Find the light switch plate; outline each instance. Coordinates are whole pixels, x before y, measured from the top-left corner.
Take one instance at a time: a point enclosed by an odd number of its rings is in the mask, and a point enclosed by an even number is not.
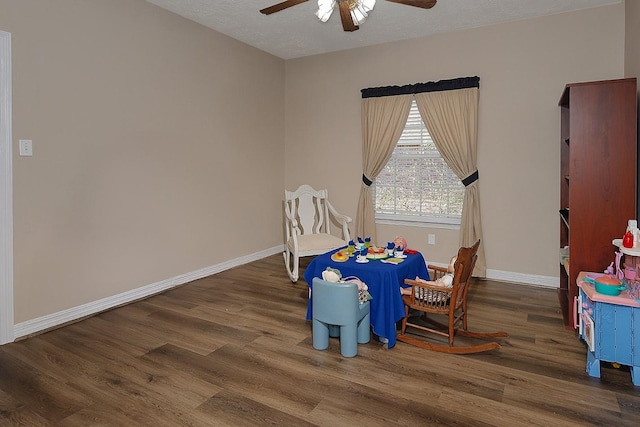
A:
[[[19,140],[19,155],[22,156],[33,156],[32,140]]]
[[[435,234],[429,234],[428,237],[428,244],[433,245],[435,245]]]

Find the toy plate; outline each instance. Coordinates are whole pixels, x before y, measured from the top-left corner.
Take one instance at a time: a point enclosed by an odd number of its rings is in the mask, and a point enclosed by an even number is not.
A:
[[[332,261],[337,262],[345,262],[349,260],[349,257],[344,258],[346,259],[341,259],[336,257],[337,253],[333,254],[331,256]]]

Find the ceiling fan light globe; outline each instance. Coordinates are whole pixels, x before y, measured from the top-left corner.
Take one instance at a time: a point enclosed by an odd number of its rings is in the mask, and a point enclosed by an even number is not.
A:
[[[336,2],[335,0],[318,0],[318,10],[316,13],[316,15],[321,22],[327,22],[331,16],[335,6]]]
[[[371,11],[374,7],[376,2],[376,0],[361,0],[359,3],[363,9],[367,12]]]
[[[355,25],[359,25],[365,22],[365,21],[367,17],[368,16],[366,12],[358,7],[351,9],[351,15]]]
[[[375,0],[356,0],[353,4],[350,10],[353,22],[357,26],[365,22],[368,16],[368,12],[372,10],[375,5]]]

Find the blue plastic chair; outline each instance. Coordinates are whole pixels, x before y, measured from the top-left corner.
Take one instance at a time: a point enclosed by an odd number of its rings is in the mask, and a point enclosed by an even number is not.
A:
[[[316,277],[312,283],[312,325],[313,347],[318,350],[326,350],[329,345],[329,337],[340,337],[341,354],[345,357],[353,357],[357,355],[357,347],[358,343],[364,344],[370,342],[370,305],[369,301],[360,304],[358,297],[358,289],[356,283],[331,283]]]

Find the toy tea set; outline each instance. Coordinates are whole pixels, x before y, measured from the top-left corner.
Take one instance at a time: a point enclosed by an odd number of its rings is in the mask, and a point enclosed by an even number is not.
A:
[[[338,262],[344,262],[356,255],[356,262],[361,263],[366,263],[370,260],[379,260],[383,261],[393,257],[395,263],[400,262],[407,256],[403,253],[407,246],[406,238],[400,237],[396,237],[392,242],[388,242],[386,247],[380,247],[371,244],[371,237],[363,239],[358,236],[357,243],[353,240],[349,241],[347,248],[341,250],[335,253],[331,256],[332,260]]]
[[[612,244],[620,249],[615,252],[615,259],[604,272],[606,274],[596,277],[589,277],[584,280],[595,285],[596,291],[604,295],[617,296],[623,291],[627,290],[632,298],[640,303],[640,274],[637,273],[640,269],[640,229],[638,229],[637,220],[629,220],[627,229],[622,239],[613,239]],[[624,256],[624,264],[622,262]]]

